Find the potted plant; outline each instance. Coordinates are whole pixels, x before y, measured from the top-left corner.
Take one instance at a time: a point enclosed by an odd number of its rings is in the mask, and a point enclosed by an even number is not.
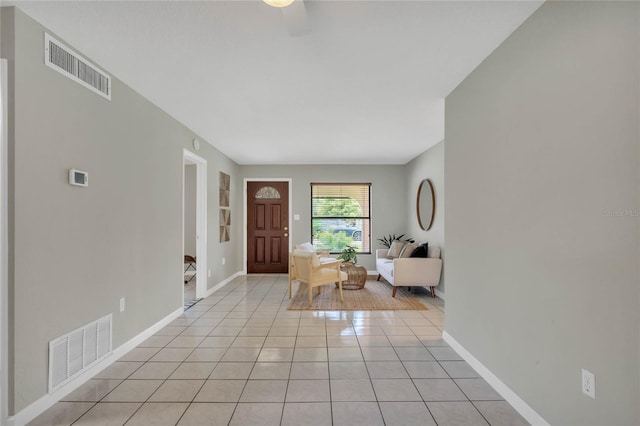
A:
[[[357,261],[357,253],[355,248],[350,246],[346,246],[337,258],[338,259],[340,259],[344,262],[342,263],[351,262],[355,264]]]
[[[398,236],[394,234],[390,234],[387,236],[383,236],[383,238],[379,238],[377,239],[384,247],[389,248],[390,248],[392,243],[396,240],[405,241],[411,243],[415,242],[416,241],[412,238],[407,238],[403,240],[402,240],[405,235],[406,234],[402,234]]]

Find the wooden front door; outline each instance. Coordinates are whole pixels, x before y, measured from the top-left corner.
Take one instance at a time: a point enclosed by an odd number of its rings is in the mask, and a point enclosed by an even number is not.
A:
[[[278,182],[251,181],[247,183],[247,251],[247,273],[288,273],[288,254],[289,242],[288,205],[289,193],[288,182],[276,181]]]

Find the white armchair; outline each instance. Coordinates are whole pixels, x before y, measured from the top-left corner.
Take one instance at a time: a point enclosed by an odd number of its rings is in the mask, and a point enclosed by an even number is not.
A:
[[[291,297],[291,284],[293,280],[297,280],[308,285],[309,308],[312,306],[312,297],[313,288],[323,285],[336,283],[338,286],[340,301],[343,302],[342,281],[347,279],[346,273],[340,270],[341,260],[334,260],[330,262],[320,263],[319,257],[315,253],[301,252],[295,252],[290,254],[289,293],[289,297]]]
[[[425,258],[397,258],[391,259],[387,258],[388,249],[380,249],[376,250],[376,269],[378,273],[378,281],[382,277],[393,286],[392,296],[395,297],[397,288],[403,286],[409,287],[420,286],[429,288],[432,297],[435,297],[435,287],[439,284],[442,268],[442,259],[440,259],[440,249],[436,247],[429,247],[429,257]]]

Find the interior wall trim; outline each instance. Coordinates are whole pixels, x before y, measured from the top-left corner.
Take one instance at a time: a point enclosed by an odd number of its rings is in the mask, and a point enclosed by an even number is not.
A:
[[[112,351],[105,359],[83,373],[53,393],[47,394],[26,407],[15,415],[8,418],[7,426],[22,426],[27,424],[56,403],[69,393],[76,389],[117,360],[178,317],[184,312],[184,307],[180,307],[150,327]]]
[[[443,339],[485,380],[523,417],[532,425],[549,426],[549,423],[486,367],[458,342],[446,331],[443,331]]]

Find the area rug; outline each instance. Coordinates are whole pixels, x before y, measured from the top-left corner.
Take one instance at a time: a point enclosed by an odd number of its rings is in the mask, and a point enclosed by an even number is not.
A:
[[[365,287],[359,290],[343,290],[344,302],[340,302],[338,289],[333,285],[320,286],[320,294],[316,294],[317,289],[314,290],[312,307],[308,306],[308,287],[302,283],[289,304],[288,310],[424,310],[428,308],[404,288],[398,288],[395,299],[392,295],[392,288],[389,284],[372,280],[367,280]]]

